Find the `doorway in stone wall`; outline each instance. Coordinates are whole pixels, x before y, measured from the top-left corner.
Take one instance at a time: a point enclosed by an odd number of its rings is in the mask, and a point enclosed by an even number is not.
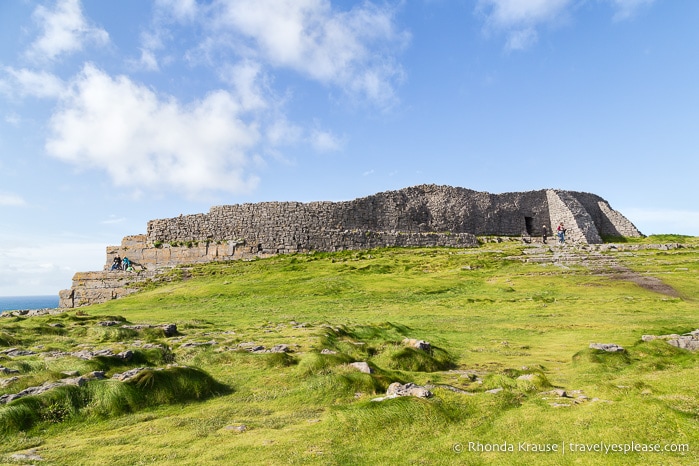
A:
[[[525,227],[527,235],[532,236],[533,234],[533,218],[531,217],[525,217]]]

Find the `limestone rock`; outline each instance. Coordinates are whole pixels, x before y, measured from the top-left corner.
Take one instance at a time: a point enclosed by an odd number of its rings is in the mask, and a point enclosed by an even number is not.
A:
[[[171,337],[175,336],[179,333],[178,332],[176,324],[167,324],[162,326],[163,331],[165,336],[167,337]]]
[[[36,449],[33,449],[22,452],[13,454],[9,456],[11,460],[24,463],[29,462],[44,461],[44,459],[38,454]]]
[[[429,352],[431,349],[431,344],[428,342],[423,340],[411,339],[406,338],[401,342],[405,345],[417,349]]]
[[[95,371],[85,376],[81,376],[61,379],[54,382],[47,382],[39,386],[29,387],[15,394],[8,394],[0,396],[0,404],[5,404],[22,397],[32,395],[37,395],[58,387],[68,385],[83,386],[89,380],[104,378],[104,372],[100,371]]]
[[[270,354],[271,353],[286,353],[291,352],[289,345],[285,344],[278,344],[269,349]]]
[[[154,368],[146,367],[140,367],[131,369],[122,373],[113,374],[112,378],[123,382],[128,380],[134,377],[141,372],[147,370],[151,370]]]
[[[19,379],[19,377],[15,376],[7,378],[3,379],[0,379],[0,387],[6,387],[8,386]]]
[[[407,396],[412,396],[422,398],[429,398],[433,396],[432,392],[431,392],[426,388],[422,386],[417,385],[413,383],[401,384],[396,382],[391,384],[390,384],[387,390],[386,395],[390,397]]]
[[[102,321],[97,323],[100,326],[108,327],[120,325],[122,323],[118,321]]]
[[[192,348],[202,346],[212,346],[217,345],[217,342],[213,340],[206,342],[188,342],[184,343],[179,347],[184,348]]]
[[[223,430],[236,433],[242,433],[248,430],[248,428],[245,424],[241,424],[239,425],[230,425],[223,428]]]
[[[625,350],[624,348],[616,344],[610,343],[590,343],[589,348],[594,349],[600,350],[608,352],[624,352]]]
[[[354,368],[360,372],[369,374],[373,372],[371,368],[368,364],[367,362],[353,362],[348,364],[350,366]]]
[[[37,354],[36,353],[30,350],[24,350],[16,348],[11,348],[6,350],[0,351],[0,354],[4,354],[11,357],[17,357],[31,355]]]

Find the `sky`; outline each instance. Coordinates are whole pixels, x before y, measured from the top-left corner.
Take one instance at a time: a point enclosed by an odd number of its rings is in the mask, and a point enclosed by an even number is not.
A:
[[[341,201],[420,184],[449,185],[496,193],[552,188],[590,192],[605,198],[645,234],[672,233],[699,236],[699,2],[662,0],[150,0],[45,0],[8,0],[0,2],[0,296],[53,294],[70,287],[74,272],[100,270],[106,261],[105,248],[128,235],[145,233],[148,220],[205,212],[213,205],[268,201]]]

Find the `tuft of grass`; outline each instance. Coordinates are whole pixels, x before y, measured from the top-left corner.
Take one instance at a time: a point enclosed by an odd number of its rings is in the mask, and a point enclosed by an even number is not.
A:
[[[138,411],[146,408],[200,400],[232,392],[229,387],[217,381],[207,373],[197,368],[176,366],[161,370],[150,369],[144,370],[125,382],[113,380],[93,380],[80,387],[71,385],[60,386],[38,395],[20,398],[0,408],[0,432],[7,434],[28,430],[40,423],[59,423],[79,415],[86,416],[108,417]]]
[[[403,347],[390,354],[389,359],[388,367],[392,369],[399,370],[417,372],[434,372],[452,369],[456,367],[453,357],[446,351],[440,348],[433,346],[429,352],[409,347]]]
[[[0,346],[8,347],[15,346],[21,344],[21,340],[20,340],[13,335],[6,332],[0,332]]]
[[[343,353],[331,354],[326,354],[312,353],[302,360],[299,365],[299,372],[303,377],[314,375],[329,374],[334,367],[349,363],[354,362],[353,358],[348,355]]]
[[[573,363],[590,369],[597,372],[615,372],[623,369],[631,364],[631,359],[627,351],[621,352],[608,352],[601,350],[587,348],[574,354],[572,358]]]
[[[146,405],[151,405],[182,403],[193,400],[199,400],[230,392],[228,387],[218,382],[205,372],[197,368],[177,366],[161,370],[144,370],[124,383],[137,387],[142,394]]]
[[[98,342],[115,342],[133,339],[138,335],[138,331],[133,329],[118,327],[114,326],[112,327],[93,327],[88,330],[88,336]]]
[[[271,368],[280,367],[287,367],[299,364],[299,360],[292,355],[284,352],[281,353],[272,353],[265,356],[265,362],[267,366]]]

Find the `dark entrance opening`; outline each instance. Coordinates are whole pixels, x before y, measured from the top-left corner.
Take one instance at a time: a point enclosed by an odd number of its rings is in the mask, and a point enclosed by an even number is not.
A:
[[[533,233],[533,218],[531,217],[525,217],[525,223],[526,233],[531,236]]]

